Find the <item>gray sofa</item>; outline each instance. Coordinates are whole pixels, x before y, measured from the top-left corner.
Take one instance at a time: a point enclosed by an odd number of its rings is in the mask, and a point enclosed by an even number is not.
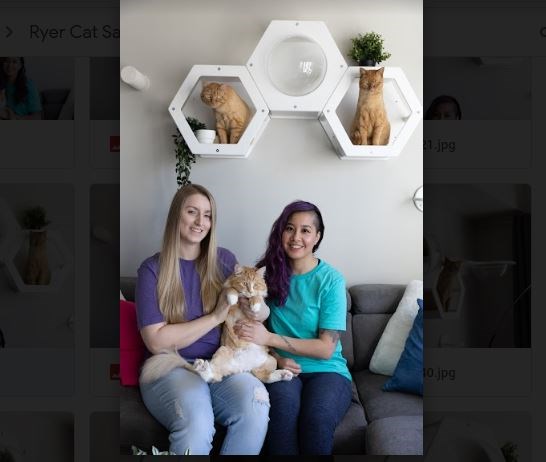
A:
[[[353,398],[350,408],[336,430],[334,440],[334,454],[415,455],[422,454],[423,425],[422,421],[423,403],[422,397],[398,392],[385,392],[380,389],[388,377],[372,373],[367,369],[376,345],[387,323],[403,295],[405,287],[401,285],[363,284],[351,287],[347,292],[348,302],[347,329],[341,338],[344,354],[353,378]],[[141,400],[138,388],[122,386],[120,396],[120,441],[122,454],[128,454],[132,445],[147,450],[153,445],[163,450],[168,449],[168,435],[166,430],[148,413]],[[121,278],[121,291],[127,299],[133,300],[135,278]],[[224,433],[219,427],[214,439],[213,452],[217,450]]]

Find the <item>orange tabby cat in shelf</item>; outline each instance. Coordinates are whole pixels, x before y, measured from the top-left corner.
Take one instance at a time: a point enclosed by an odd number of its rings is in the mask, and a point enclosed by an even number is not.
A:
[[[23,279],[26,285],[47,285],[50,283],[51,275],[48,262],[47,245],[47,235],[46,231],[30,231],[29,238],[29,251]]]
[[[214,110],[216,121],[216,129],[220,143],[225,144],[237,144],[250,119],[250,109],[246,103],[236,92],[230,85],[212,82],[208,83],[204,83],[200,99]]]
[[[167,352],[152,356],[144,363],[140,380],[145,383],[155,381],[177,367],[182,367],[198,374],[207,382],[219,382],[224,377],[235,373],[250,372],[264,383],[272,383],[283,380],[291,380],[293,376],[292,372],[284,369],[277,369],[277,360],[269,354],[267,347],[240,340],[234,331],[234,326],[238,321],[246,318],[245,314],[240,308],[238,302],[239,296],[247,297],[252,311],[256,313],[260,310],[263,299],[267,294],[267,288],[263,278],[265,267],[258,269],[236,265],[234,273],[225,281],[224,287],[228,289],[227,293],[228,301],[231,306],[224,324],[221,339],[221,345],[210,360],[196,359],[192,366],[175,351]]]
[[[387,145],[389,141],[390,131],[390,125],[385,108],[383,98],[383,81],[384,67],[376,70],[371,70],[360,68],[359,95],[355,117],[349,134],[351,140],[354,145]]]

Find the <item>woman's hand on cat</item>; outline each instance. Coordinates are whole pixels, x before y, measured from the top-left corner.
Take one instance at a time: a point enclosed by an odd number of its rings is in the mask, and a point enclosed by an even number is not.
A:
[[[301,366],[295,361],[291,358],[287,358],[279,356],[275,359],[277,359],[277,368],[280,369],[284,369],[288,370],[294,374],[297,375],[302,372],[301,371]]]
[[[240,321],[235,324],[234,328],[235,332],[239,337],[242,340],[254,343],[258,345],[268,345],[268,341],[270,333],[262,323],[255,321]]]
[[[224,322],[227,316],[229,309],[231,305],[229,303],[227,299],[227,295],[228,289],[223,289],[219,296],[218,301],[214,310],[211,314],[214,317],[218,324],[220,324]]]
[[[259,297],[260,301],[260,309],[257,311],[253,311],[250,305],[250,300],[245,297],[239,297],[238,302],[240,308],[248,319],[256,321],[263,322],[269,315],[270,311],[264,301],[262,297]]]

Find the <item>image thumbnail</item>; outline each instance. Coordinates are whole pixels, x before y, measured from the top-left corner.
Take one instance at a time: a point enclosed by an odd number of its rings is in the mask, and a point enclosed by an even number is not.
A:
[[[90,120],[119,120],[120,109],[119,102],[119,73],[120,71],[118,58],[90,58]]]
[[[67,462],[75,460],[74,455],[74,422],[73,415],[68,413],[46,412],[1,412],[0,417],[0,462],[28,462],[32,461],[55,462]]]
[[[0,57],[0,120],[72,120],[74,116],[74,58],[34,56],[36,57]]]
[[[532,424],[530,415],[522,412],[435,412],[425,414],[424,439],[424,460],[428,462],[462,462],[475,461],[508,462],[528,461],[532,460],[531,453],[532,448],[531,444]]]
[[[429,57],[424,59],[424,98],[425,120],[529,120],[531,116],[531,59],[523,57]]]
[[[94,184],[90,190],[90,309],[90,343],[92,348],[119,348],[119,184]]]
[[[425,186],[427,198],[427,211],[424,215],[424,254],[425,316],[426,320],[425,343],[428,347],[479,347],[488,348],[531,347],[531,190],[526,184],[429,184]]]
[[[33,347],[72,348],[74,341],[74,203],[73,186],[66,184],[1,184],[0,192],[0,330],[4,348],[28,348]]]

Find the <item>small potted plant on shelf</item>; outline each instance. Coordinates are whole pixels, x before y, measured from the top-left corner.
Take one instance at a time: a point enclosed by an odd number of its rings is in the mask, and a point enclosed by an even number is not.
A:
[[[374,66],[389,58],[391,54],[383,49],[384,38],[376,32],[369,32],[365,34],[359,34],[355,37],[351,39],[352,46],[348,55],[351,58],[361,66]]]
[[[24,271],[23,278],[25,284],[34,285],[47,285],[50,283],[51,273],[49,268],[47,248],[47,233],[46,226],[51,222],[47,219],[45,209],[40,206],[35,206],[26,209],[23,213],[23,217],[22,222],[25,229],[29,231],[29,246],[28,255]]]
[[[196,162],[196,157],[191,151],[179,130],[177,128],[177,133],[173,135],[175,147],[177,183],[179,188],[192,182],[189,179],[191,171],[191,164]],[[190,117],[185,118],[193,132],[197,130],[206,129],[206,125],[197,119]]]

